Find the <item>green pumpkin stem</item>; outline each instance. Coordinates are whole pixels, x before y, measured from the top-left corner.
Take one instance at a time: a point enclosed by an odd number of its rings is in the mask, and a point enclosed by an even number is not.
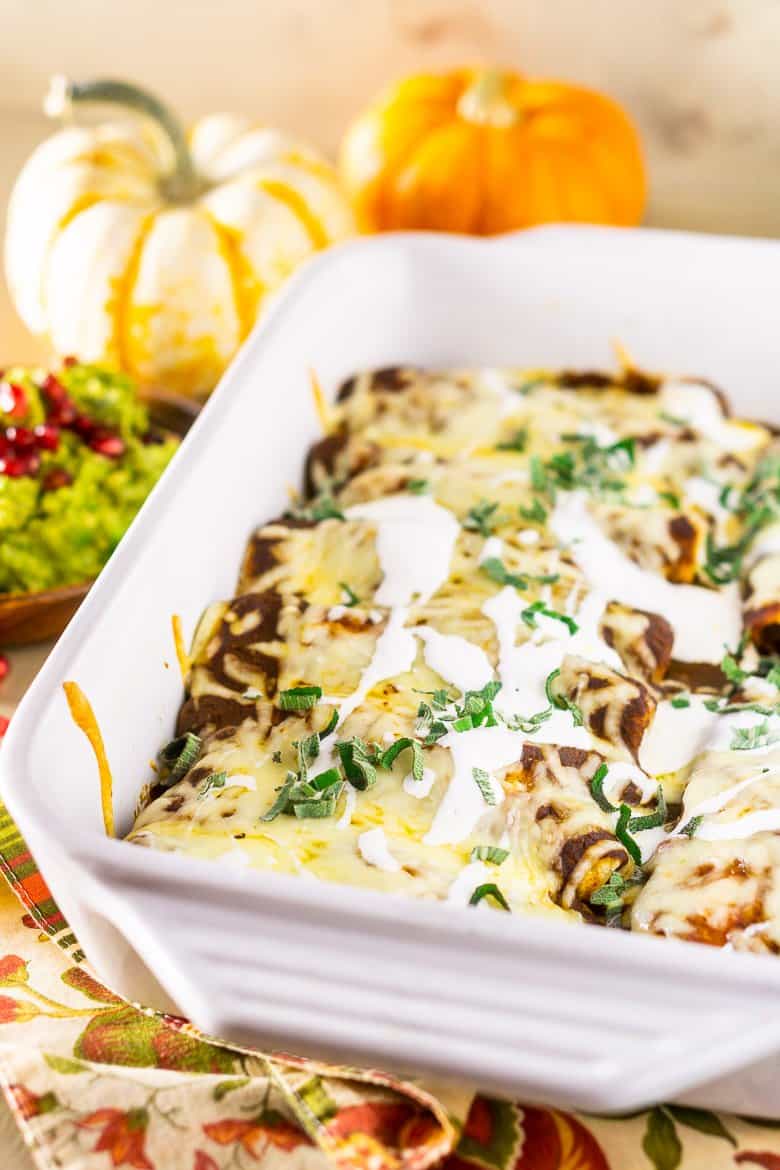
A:
[[[183,127],[177,117],[154,95],[131,83],[107,79],[76,83],[60,74],[52,78],[44,103],[44,111],[49,117],[66,119],[77,105],[95,102],[118,105],[152,119],[163,131],[171,146],[174,158],[174,168],[163,180],[166,197],[177,202],[187,202],[199,193],[200,185]]]

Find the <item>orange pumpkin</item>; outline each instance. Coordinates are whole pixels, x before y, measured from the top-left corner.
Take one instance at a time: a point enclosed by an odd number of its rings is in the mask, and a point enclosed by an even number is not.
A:
[[[341,154],[342,171],[363,230],[429,229],[488,235],[553,221],[570,221],[631,225],[640,221],[646,198],[645,176],[638,135],[627,115],[616,103],[599,93],[559,82],[530,80],[509,71],[461,69],[444,74],[409,77],[386,92],[357,119],[345,136]]]

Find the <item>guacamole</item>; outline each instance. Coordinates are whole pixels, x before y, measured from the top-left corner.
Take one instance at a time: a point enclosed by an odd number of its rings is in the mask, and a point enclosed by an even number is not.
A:
[[[70,362],[54,375],[17,367],[4,371],[0,385],[0,593],[36,591],[86,581],[98,575],[176,449],[179,441],[151,431],[146,407],[137,399],[132,381],[118,373],[94,366]]]

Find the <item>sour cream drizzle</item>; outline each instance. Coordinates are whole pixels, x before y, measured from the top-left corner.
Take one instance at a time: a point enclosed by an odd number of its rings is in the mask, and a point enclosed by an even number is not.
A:
[[[398,872],[401,868],[401,864],[391,853],[388,847],[384,831],[381,827],[377,827],[361,834],[358,838],[358,850],[367,864],[388,872]]]
[[[487,656],[481,648],[459,635],[444,635],[431,627],[415,627],[412,632],[423,641],[425,659],[428,665],[446,680],[463,693],[469,690],[481,690],[493,677],[493,669]]]
[[[726,450],[739,451],[755,446],[759,432],[754,428],[740,426],[724,417],[721,405],[711,388],[701,384],[669,381],[662,386],[659,398],[659,406],[662,411],[687,423],[701,435]]]
[[[719,663],[723,657],[724,645],[736,645],[742,632],[738,585],[734,584],[714,590],[692,585],[674,584],[657,574],[641,569],[608,537],[588,511],[585,492],[560,493],[560,497],[550,517],[550,526],[558,541],[570,545],[570,552],[594,589],[606,598],[663,615],[672,625],[674,632],[674,657],[685,661]]]

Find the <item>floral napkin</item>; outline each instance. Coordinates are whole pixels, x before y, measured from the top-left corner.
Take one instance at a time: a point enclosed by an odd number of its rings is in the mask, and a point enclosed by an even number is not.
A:
[[[108,1170],[117,1166],[140,1170],[261,1170],[364,1170],[520,1170],[717,1170],[741,1166],[780,1170],[780,1125],[670,1104],[615,1120],[499,1101],[461,1087],[401,1080],[377,1071],[329,1066],[284,1054],[262,1054],[208,1040],[185,1020],[128,1003],[96,980],[13,821],[0,802],[0,1082],[39,1170]],[[0,1149],[0,1170],[18,1170],[4,1161]]]

